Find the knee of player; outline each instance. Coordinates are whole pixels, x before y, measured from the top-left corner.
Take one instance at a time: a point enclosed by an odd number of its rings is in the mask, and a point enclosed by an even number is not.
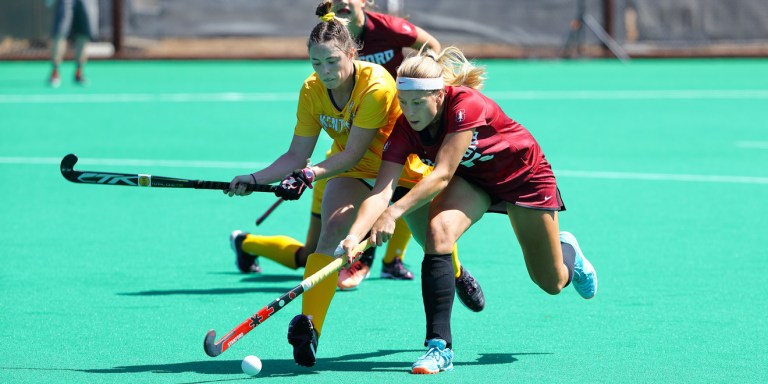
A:
[[[547,293],[551,295],[556,295],[560,293],[563,288],[563,284],[556,278],[552,279],[539,279],[536,282],[539,287]]]
[[[436,218],[434,218],[429,221],[429,225],[427,229],[427,236],[431,238],[436,242],[440,243],[444,242],[452,244],[456,242],[456,236],[450,222]]]
[[[446,236],[443,234],[435,234],[432,236],[428,236],[425,246],[433,252],[441,254],[448,253],[452,253],[455,242],[456,244],[456,239],[452,236]]]

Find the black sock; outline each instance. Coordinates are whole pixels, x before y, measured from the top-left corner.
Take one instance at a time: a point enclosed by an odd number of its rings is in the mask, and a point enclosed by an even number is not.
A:
[[[297,268],[302,268],[306,267],[306,259],[302,260],[304,261],[304,265],[301,265],[299,257],[300,254],[304,249],[303,245],[302,247],[298,248],[296,252],[294,254],[294,261]]]
[[[564,288],[568,286],[571,282],[573,277],[574,270],[575,256],[575,250],[572,245],[566,243],[560,242],[562,250],[564,264],[568,270],[568,274],[569,274],[567,282],[564,286]]]
[[[374,258],[375,258],[375,253],[376,247],[371,247],[364,251],[359,260],[364,264],[370,267],[372,266]]]
[[[425,254],[422,264],[422,293],[426,319],[426,332],[425,347],[427,340],[438,338],[446,341],[448,349],[452,346],[451,327],[451,314],[455,293],[455,282],[452,261],[452,254]]]

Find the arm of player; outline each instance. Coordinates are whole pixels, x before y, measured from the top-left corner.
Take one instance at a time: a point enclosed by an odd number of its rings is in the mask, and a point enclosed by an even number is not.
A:
[[[230,196],[237,195],[243,196],[252,193],[245,190],[245,184],[259,184],[264,185],[279,181],[295,170],[306,166],[307,159],[311,156],[319,136],[313,136],[309,137],[294,135],[288,150],[271,164],[265,168],[251,174],[239,175],[232,179],[229,190],[224,192]]]
[[[384,161],[379,170],[375,184],[372,190],[366,198],[361,204],[355,220],[351,226],[347,237],[342,241],[337,249],[336,255],[346,257],[348,263],[354,262],[355,252],[354,248],[365,236],[369,231],[373,224],[386,209],[393,195],[403,168],[403,164]],[[388,239],[382,241],[382,237],[374,234],[371,236],[370,243],[379,246]],[[391,230],[394,231],[394,225]]]
[[[428,49],[430,49],[438,54],[441,50],[441,46],[437,39],[427,32],[421,28],[417,26],[416,28],[417,34],[416,41],[409,47],[418,50],[424,45],[426,44]]]
[[[315,176],[315,180],[331,177],[344,172],[358,164],[368,149],[378,133],[378,129],[366,129],[351,125],[350,132],[344,150],[330,157],[319,163],[312,166]]]
[[[404,196],[386,209],[382,216],[389,215],[395,221],[428,203],[448,185],[472,140],[474,129],[447,134],[437,154],[433,171],[420,181]],[[378,222],[372,227],[372,232],[379,230],[379,225],[385,225]]]

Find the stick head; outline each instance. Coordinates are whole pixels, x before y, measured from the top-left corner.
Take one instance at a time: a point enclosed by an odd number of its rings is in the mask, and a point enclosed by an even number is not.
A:
[[[215,344],[216,336],[216,331],[212,329],[208,331],[205,337],[204,344],[204,348],[207,355],[211,357],[215,357],[219,355],[223,352],[221,344]]]
[[[60,166],[60,170],[62,174],[66,179],[70,181],[77,182],[77,175],[74,170],[74,167],[78,159],[77,155],[73,154],[67,154],[62,160]]]

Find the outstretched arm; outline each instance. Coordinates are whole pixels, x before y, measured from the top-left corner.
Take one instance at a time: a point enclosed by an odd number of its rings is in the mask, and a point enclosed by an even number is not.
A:
[[[432,172],[419,182],[404,196],[394,204],[388,207],[382,216],[389,215],[393,220],[397,220],[428,203],[448,185],[473,138],[473,129],[459,132],[447,134],[436,156],[435,166]],[[373,230],[375,231],[380,223],[375,223]]]
[[[271,164],[262,170],[249,174],[236,176],[230,183],[230,188],[226,193],[230,196],[251,194],[245,190],[245,184],[259,184],[264,185],[279,181],[296,169],[305,167],[307,159],[311,157],[313,151],[317,141],[318,136],[307,137],[294,135],[288,150]]]
[[[365,129],[352,125],[344,150],[336,154],[313,166],[312,169],[315,174],[315,179],[327,178],[344,172],[358,164],[378,133],[378,129]]]
[[[428,49],[430,49],[438,54],[441,50],[441,46],[437,39],[427,32],[421,28],[417,26],[416,28],[417,32],[417,37],[415,42],[411,46],[411,48],[418,50],[424,45],[426,44]]]
[[[355,220],[350,229],[347,238],[341,242],[339,249],[337,249],[337,256],[342,255],[346,256],[348,262],[352,263],[355,256],[353,251],[355,246],[362,241],[365,236],[370,230],[373,224],[381,215],[386,209],[391,199],[403,168],[403,164],[384,161],[380,167],[374,187],[368,196],[362,203],[359,209]],[[378,234],[371,233],[370,243],[379,246],[388,239],[382,241],[382,237]]]

